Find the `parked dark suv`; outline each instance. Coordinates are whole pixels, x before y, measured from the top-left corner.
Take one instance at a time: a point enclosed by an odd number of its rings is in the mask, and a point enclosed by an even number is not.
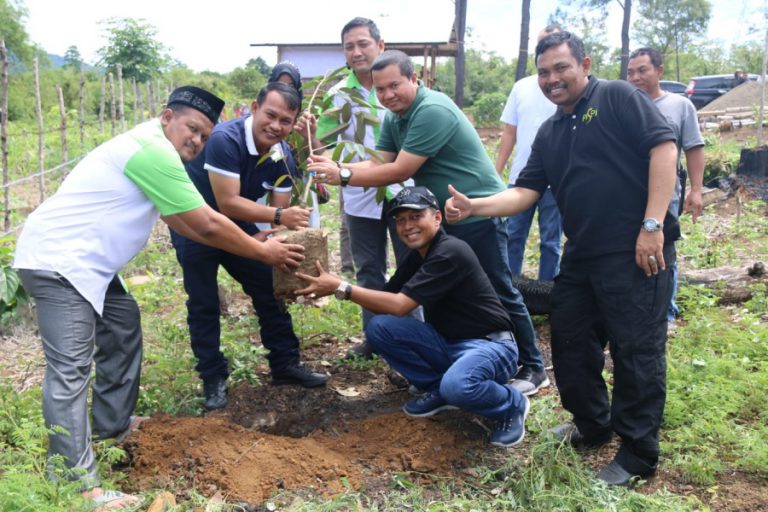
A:
[[[733,88],[735,83],[733,74],[725,75],[711,75],[696,77],[692,78],[687,87],[686,93],[689,98],[697,109],[701,108]],[[746,79],[752,81],[757,80],[758,75],[749,74]]]

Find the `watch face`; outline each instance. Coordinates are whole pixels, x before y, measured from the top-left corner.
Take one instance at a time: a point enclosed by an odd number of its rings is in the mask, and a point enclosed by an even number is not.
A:
[[[661,229],[661,225],[657,220],[650,218],[652,219],[648,219],[644,220],[643,224],[643,228],[647,231],[652,232],[657,231]]]
[[[342,168],[339,172],[339,176],[344,179],[349,179],[351,176],[351,170],[347,168]]]

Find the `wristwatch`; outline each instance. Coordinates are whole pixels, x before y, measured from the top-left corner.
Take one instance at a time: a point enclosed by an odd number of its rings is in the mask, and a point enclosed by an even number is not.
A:
[[[276,208],[273,220],[273,224],[278,225],[280,225],[281,221],[281,217],[283,209],[284,208],[279,207],[277,208]]]
[[[343,187],[347,186],[352,176],[352,171],[348,168],[341,168],[339,172],[340,181],[340,185]]]
[[[650,233],[661,231],[663,228],[663,224],[654,218],[648,218],[643,220],[642,225],[642,229]]]
[[[334,293],[335,298],[339,300],[348,300],[351,295],[352,285],[345,281],[342,281],[337,288]]]

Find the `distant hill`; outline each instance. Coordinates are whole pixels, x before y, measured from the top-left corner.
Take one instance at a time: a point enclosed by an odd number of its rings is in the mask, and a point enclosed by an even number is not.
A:
[[[66,64],[65,60],[63,56],[48,53],[46,55],[48,62],[40,66],[47,66],[49,62],[50,68],[56,69],[64,67]],[[26,65],[20,62],[11,54],[9,60],[9,74],[22,73],[29,70]],[[89,71],[93,70],[99,73],[103,73],[103,69],[88,64],[84,64],[84,70]]]
[[[65,66],[66,64],[65,58],[62,56],[48,53],[47,56],[50,62],[52,68],[60,68]],[[84,64],[83,68],[87,71],[94,70],[97,68],[88,64]]]

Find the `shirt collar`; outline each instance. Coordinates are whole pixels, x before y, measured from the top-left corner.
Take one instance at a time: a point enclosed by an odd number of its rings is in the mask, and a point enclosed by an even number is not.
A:
[[[583,102],[589,101],[599,80],[590,74],[587,85],[581,97],[576,104],[572,113],[565,113],[561,107],[557,108],[554,118],[555,121],[562,119],[563,117],[570,116],[577,111]]]
[[[426,255],[423,259],[421,256],[416,250],[415,252],[423,262],[433,252],[440,242],[447,234],[442,226],[440,226],[435,235],[431,241]]]
[[[259,156],[255,141],[253,135],[253,116],[248,116],[244,122],[245,139],[248,152],[252,156]],[[274,153],[273,159],[285,156],[282,146],[282,141],[273,145],[269,150]]]

